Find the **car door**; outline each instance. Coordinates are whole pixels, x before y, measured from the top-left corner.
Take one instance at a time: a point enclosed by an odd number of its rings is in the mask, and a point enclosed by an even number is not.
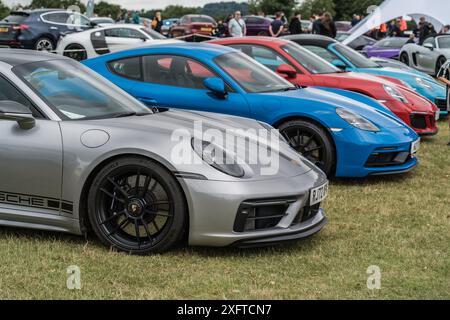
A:
[[[30,108],[33,112],[36,122],[35,127],[29,130],[21,129],[15,121],[5,120],[0,120],[0,220],[18,220],[23,219],[27,222],[34,222],[29,216],[44,214],[52,214],[56,215],[60,213],[61,201],[62,165],[62,143],[60,130],[58,122],[44,119],[29,100],[10,82],[0,75],[0,106],[2,101],[15,101]]]
[[[417,50],[415,53],[416,54],[417,64],[418,69],[422,71],[429,72],[434,72],[436,65],[436,56],[435,51],[425,47],[424,45],[429,44],[427,45],[432,45],[435,50],[436,46],[435,37],[428,37],[424,42],[422,46],[416,46]]]
[[[111,52],[114,52],[137,46],[145,43],[147,37],[139,31],[132,28],[110,28],[105,30],[105,39],[108,46]]]
[[[227,88],[228,93],[226,97],[219,97],[204,87],[203,82],[206,78],[217,77],[216,73],[208,67],[196,60],[186,57],[174,55],[146,55],[136,59],[141,59],[141,74],[135,74],[136,69],[130,66],[137,60],[124,59],[110,62],[110,69],[115,73],[129,79],[124,84],[124,89],[149,106],[187,109],[212,112],[223,113],[248,117],[250,113],[248,104],[245,98],[228,85]],[[129,77],[131,73],[134,73],[133,79]]]

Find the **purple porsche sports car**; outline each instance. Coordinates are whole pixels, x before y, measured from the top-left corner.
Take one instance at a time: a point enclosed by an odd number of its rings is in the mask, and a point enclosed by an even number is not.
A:
[[[249,15],[244,17],[244,20],[246,24],[247,30],[247,35],[250,36],[268,36],[270,35],[269,30],[271,24],[273,20],[270,18],[258,16]]]
[[[392,38],[387,38],[379,41],[372,45],[369,45],[363,48],[362,53],[368,57],[378,57],[383,58],[398,59],[401,49],[405,45],[409,38],[399,37],[390,37]]]

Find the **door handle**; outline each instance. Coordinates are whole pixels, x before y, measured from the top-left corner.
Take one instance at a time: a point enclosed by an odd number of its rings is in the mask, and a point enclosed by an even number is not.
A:
[[[49,28],[53,30],[58,30],[58,27],[56,27],[52,26],[52,27]]]

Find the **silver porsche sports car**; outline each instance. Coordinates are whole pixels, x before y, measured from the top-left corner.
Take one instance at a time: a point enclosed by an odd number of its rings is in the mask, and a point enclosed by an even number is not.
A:
[[[450,58],[450,34],[443,34],[445,35],[430,36],[424,41],[423,45],[413,44],[408,44],[402,47],[399,58],[401,62],[420,71],[436,76],[444,63]]]
[[[307,237],[321,230],[326,223],[326,218],[320,204],[327,194],[328,183],[322,171],[300,156],[280,138],[277,143],[244,133],[242,129],[268,133],[271,126],[248,119],[205,113],[149,109],[120,89],[79,63],[67,58],[45,53],[6,49],[0,49],[0,225],[32,228],[82,234],[92,230],[105,245],[124,251],[139,254],[165,251],[184,239],[191,245],[220,246],[255,246]],[[224,161],[241,155],[240,151],[258,150],[262,145],[279,156],[272,159],[275,165],[270,169],[270,161]],[[245,144],[231,150],[227,144],[222,149],[199,133],[208,129],[232,139],[246,137]],[[187,148],[191,151],[193,157],[180,156]]]

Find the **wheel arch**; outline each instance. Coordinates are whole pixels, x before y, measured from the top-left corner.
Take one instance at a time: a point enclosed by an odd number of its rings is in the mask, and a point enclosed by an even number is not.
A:
[[[337,151],[336,144],[331,131],[328,127],[319,121],[316,120],[310,117],[302,115],[292,115],[285,117],[276,121],[273,125],[273,127],[277,128],[282,124],[289,121],[300,120],[307,121],[311,122],[320,127],[323,128],[326,133],[330,139],[331,142],[333,146],[333,151],[335,156],[336,162],[332,170],[333,174],[336,172],[336,169],[338,161],[339,161]]]
[[[175,176],[172,170],[169,169],[168,166],[152,156],[135,153],[123,153],[119,154],[113,155],[104,159],[93,168],[89,173],[83,184],[79,199],[79,221],[81,233],[85,235],[92,229],[89,222],[87,206],[87,202],[89,190],[97,174],[110,162],[123,158],[130,158],[128,157],[140,158],[152,161],[164,168],[176,181],[183,193],[183,200],[186,206],[187,214],[185,235],[183,236],[183,240],[187,239],[189,234],[190,218],[190,208],[187,196],[186,186],[181,183]]]

